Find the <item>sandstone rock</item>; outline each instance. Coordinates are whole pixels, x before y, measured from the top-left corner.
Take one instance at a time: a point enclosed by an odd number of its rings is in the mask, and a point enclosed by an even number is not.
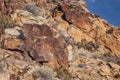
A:
[[[4,47],[6,49],[13,49],[13,50],[17,49],[20,50],[18,49],[22,50],[23,49],[24,51],[24,41],[20,40],[16,40],[6,39],[4,42],[3,48]]]
[[[81,42],[82,39],[86,39],[88,42],[93,41],[94,43],[94,39],[93,39],[87,35],[77,28],[73,28],[73,27],[69,29],[68,32],[70,35],[70,36],[74,38],[74,40],[78,41],[76,42]],[[79,36],[78,37],[78,35],[79,35]]]
[[[45,79],[53,80],[53,75],[54,77],[53,70],[53,69],[49,67],[44,65],[45,66],[39,65],[36,63],[31,61],[29,62],[25,61],[21,53],[16,51],[0,50],[0,51],[4,53],[4,54],[1,55],[8,54],[10,55],[6,57],[5,55],[3,59],[1,57],[0,60],[0,76],[2,80],[18,80],[16,79],[25,80],[40,80],[42,79],[45,80],[43,79],[47,80]]]
[[[60,30],[67,31],[67,30],[69,26],[69,24],[65,21],[61,21],[63,22],[59,22],[57,26],[57,29]]]
[[[0,79],[3,80],[59,80],[63,79],[68,80],[119,80],[120,76],[119,69],[120,69],[119,64],[120,60],[117,57],[120,57],[120,29],[112,26],[98,16],[90,13],[86,7],[84,0],[15,0],[0,0],[0,10],[6,10],[11,17],[14,21],[16,26],[19,27],[2,29],[6,34],[0,34],[0,41],[1,45],[0,52]],[[58,68],[58,71],[54,71],[53,68],[55,69]],[[67,68],[68,72],[64,69]],[[8,1],[5,4],[4,1]],[[60,77],[62,72],[62,78]],[[56,75],[60,73],[60,75]],[[70,74],[67,73],[70,72]]]
[[[81,34],[85,34],[89,37],[87,40],[91,40],[89,38],[91,38],[102,45],[103,45],[107,48],[112,51],[112,53],[118,57],[120,56],[120,49],[118,45],[120,44],[118,43],[120,43],[118,38],[119,34],[117,34],[117,31],[113,29],[115,33],[114,33],[108,37],[107,33],[106,35],[106,31],[109,27],[110,29],[110,25],[107,24],[104,20],[97,17],[96,17],[88,12],[86,12],[86,10],[81,6],[79,5],[81,4],[73,6],[71,4],[65,3],[63,4],[60,5],[60,6],[63,12],[64,12],[64,16],[66,20],[67,21],[71,24],[76,25],[76,27],[80,28],[76,30],[80,30],[79,29],[82,31]],[[74,38],[78,41],[82,40],[78,38],[80,37],[75,37],[76,33],[73,33],[72,37]],[[69,6],[71,5],[72,7]],[[77,32],[79,31],[74,31]],[[117,37],[114,36],[116,35]]]
[[[110,69],[106,67],[102,67],[100,70],[100,74],[104,76],[105,75],[110,75],[111,73],[110,74]]]
[[[120,69],[120,66],[114,63],[110,62],[108,64],[111,68],[116,69]]]
[[[17,24],[21,25],[29,23],[30,24],[38,24],[42,25],[43,24],[47,24],[48,22],[48,21],[45,17],[41,16],[37,16],[31,15],[33,14],[29,12],[24,10],[16,10],[16,11],[12,16],[12,17],[16,22]]]
[[[111,50],[111,51],[115,56],[119,57],[120,55],[119,50],[120,52],[119,46],[120,42],[119,42],[117,38],[116,40],[116,38],[112,36],[108,37],[109,36],[105,36],[100,39],[103,41],[100,41],[101,43],[102,44],[107,48],[110,50]],[[108,42],[108,40],[109,40],[109,41]],[[112,46],[111,47],[111,45],[112,45]]]

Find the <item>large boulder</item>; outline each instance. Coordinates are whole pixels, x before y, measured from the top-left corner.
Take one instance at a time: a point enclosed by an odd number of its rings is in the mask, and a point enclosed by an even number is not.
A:
[[[22,34],[24,34],[20,37],[18,38],[21,38],[17,40],[15,39],[5,39],[4,43],[4,47],[5,49],[14,50],[20,50],[24,52],[25,55],[27,52],[32,59],[41,63],[48,62],[50,66],[54,67],[59,65],[65,67],[67,67],[67,50],[66,45],[63,39],[62,38],[54,28],[53,30],[53,28],[46,25],[29,24],[25,24],[24,26],[23,24],[22,30]]]
[[[25,24],[23,27],[23,31],[25,35],[26,39],[26,45],[27,51],[29,51],[31,55],[35,60],[40,62],[44,61],[48,61],[49,62],[53,65],[55,65],[59,64],[63,66],[67,66],[67,51],[66,46],[63,39],[62,38],[57,32],[57,31],[53,29],[53,28],[46,25],[40,25],[42,26],[38,25],[34,24],[34,25],[29,24]]]

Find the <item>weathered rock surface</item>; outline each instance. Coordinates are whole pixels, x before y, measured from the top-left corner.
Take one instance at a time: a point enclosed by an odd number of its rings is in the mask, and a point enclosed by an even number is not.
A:
[[[69,4],[65,3],[67,4],[62,4],[61,6],[62,10],[64,13],[65,19],[70,23],[76,25],[76,27],[77,27],[84,32],[81,34],[85,34],[84,33],[91,38],[92,38],[96,41],[108,48],[118,57],[119,57],[120,53],[119,54],[120,50],[118,49],[120,49],[118,45],[119,45],[120,41],[119,42],[118,38],[120,35],[118,32],[119,32],[119,30],[113,29],[113,33],[110,34],[112,35],[110,35],[105,32],[107,32],[107,28],[108,29],[112,26],[108,25],[105,21],[101,21],[103,20],[96,17],[88,12],[79,4],[74,6],[75,5]],[[72,37],[76,38],[75,36]],[[94,20],[89,20],[92,19]],[[91,39],[86,39],[89,40]],[[111,45],[113,46],[110,46]]]
[[[0,20],[0,31],[1,29],[0,38],[0,76],[0,80],[119,80],[120,78],[120,29],[116,27],[110,26],[107,22],[96,15],[92,14],[87,8],[84,0],[0,0],[0,8],[1,16],[5,15],[9,17],[14,22],[14,26],[8,26],[5,19]],[[6,23],[7,27],[4,27]],[[4,21],[4,26],[2,25]]]
[[[58,64],[64,67],[67,67],[68,63],[67,64],[68,60],[67,58],[68,54],[65,41],[62,38],[54,28],[53,30],[53,28],[46,25],[28,24],[24,24],[22,28],[22,33],[25,34],[21,36],[23,37],[19,37],[21,38],[17,40],[13,39],[8,39],[8,38],[4,40],[4,45],[3,45],[5,49],[16,50],[18,50],[22,52],[26,52],[26,54],[28,53],[32,58],[33,59],[39,62],[49,62],[52,67],[53,65],[53,67],[58,65]],[[11,35],[13,35],[12,33]]]
[[[46,61],[44,62],[48,61],[46,62],[51,62],[51,65],[55,65],[60,64],[62,66],[67,67],[67,59],[68,61],[67,56],[68,56],[67,53],[66,45],[64,41],[60,35],[59,35],[57,31],[46,25],[35,25],[25,24],[23,27],[23,31],[26,38],[25,42],[26,48],[26,49],[36,61],[42,62]]]

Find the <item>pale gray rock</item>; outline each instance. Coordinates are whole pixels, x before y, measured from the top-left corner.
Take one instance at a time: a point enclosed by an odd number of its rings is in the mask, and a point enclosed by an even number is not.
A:
[[[17,30],[13,28],[7,28],[4,30],[5,34],[8,34],[14,36],[19,36],[20,34],[21,33]]]

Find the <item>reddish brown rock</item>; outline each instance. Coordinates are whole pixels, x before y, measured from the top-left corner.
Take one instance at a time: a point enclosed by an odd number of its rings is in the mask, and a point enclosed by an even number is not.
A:
[[[4,0],[0,0],[0,10],[3,11],[4,11],[4,7],[5,9],[4,4]]]
[[[19,4],[18,3],[16,0],[1,0],[0,3],[0,9],[2,12],[7,14],[8,15],[9,15],[15,11],[15,10],[20,9],[21,9],[21,10],[25,8],[21,5]]]
[[[23,32],[21,33],[23,33],[20,38],[21,39],[5,39],[4,42],[3,48],[6,49],[17,51],[15,50],[19,51],[18,50],[26,53],[27,52],[30,56],[30,57],[36,61],[44,63],[44,62],[48,62],[50,66],[55,67],[57,67],[59,65],[65,67],[67,67],[67,51],[66,44],[62,38],[54,28],[53,30],[53,28],[46,25],[40,25],[42,26],[35,24],[24,24],[22,28]],[[24,37],[24,39],[21,38]]]
[[[68,22],[73,24],[80,28],[81,29],[87,31],[85,30],[90,31],[88,28],[88,27],[82,25],[86,25],[84,24],[91,26],[92,24],[89,20],[89,18],[90,14],[83,9],[80,5],[75,5],[75,6],[71,4],[72,5],[62,4],[61,6],[62,10],[64,13],[65,18]]]
[[[27,51],[30,53],[33,58],[37,61],[42,62],[46,61],[51,63],[52,65],[52,66],[60,64],[59,65],[65,66],[63,67],[67,66],[67,51],[65,43],[64,44],[63,40],[55,30],[50,27],[46,25],[40,25],[42,26],[38,25],[34,24],[34,25],[29,24],[25,24],[23,27],[23,31],[25,35],[26,39],[26,43],[25,41]]]

